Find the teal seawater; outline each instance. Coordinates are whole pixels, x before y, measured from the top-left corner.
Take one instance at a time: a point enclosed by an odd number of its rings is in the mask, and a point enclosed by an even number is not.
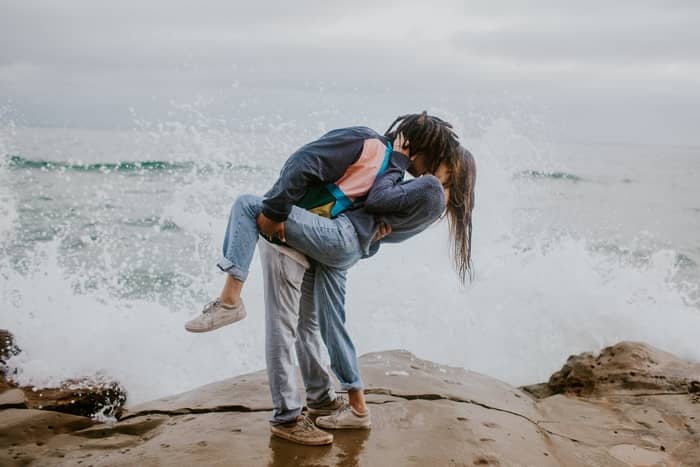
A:
[[[110,163],[79,163],[63,161],[57,162],[31,159],[25,158],[20,155],[7,155],[6,159],[8,166],[13,168],[36,169],[51,171],[62,170],[67,170],[81,172],[109,172],[114,171],[119,172],[173,170],[184,170],[192,168],[195,165],[191,162],[172,162],[155,160],[135,161],[129,161]]]

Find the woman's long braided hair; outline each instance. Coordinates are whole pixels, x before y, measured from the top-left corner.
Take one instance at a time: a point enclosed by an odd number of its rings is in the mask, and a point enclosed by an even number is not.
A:
[[[429,115],[425,111],[419,114],[410,114],[399,116],[384,134],[393,142],[399,133],[403,134],[410,155],[423,154],[429,172],[434,174],[442,161],[447,164],[450,175],[445,188],[449,190],[446,209],[452,242],[451,250],[454,264],[461,283],[465,282],[467,277],[474,278],[471,257],[472,223],[472,211],[474,207],[474,196],[476,176],[476,165],[472,154],[459,144],[458,137],[451,124],[437,117]]]

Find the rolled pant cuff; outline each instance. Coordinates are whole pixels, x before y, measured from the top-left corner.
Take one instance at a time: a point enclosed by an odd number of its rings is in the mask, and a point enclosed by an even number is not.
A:
[[[222,271],[230,275],[236,279],[242,282],[246,280],[248,272],[243,270],[237,266],[232,262],[223,256],[217,263],[217,267]]]
[[[280,410],[274,410],[272,419],[269,420],[270,424],[274,425],[288,423],[293,421],[302,413],[302,408],[296,408],[298,409]]]
[[[310,399],[307,392],[307,398],[306,400],[307,406],[311,405],[317,407],[319,407],[332,402],[337,398],[337,394],[333,388],[331,388],[323,394],[323,396],[317,400]]]
[[[352,383],[341,383],[341,388],[343,391],[352,390],[360,390],[364,389],[364,386],[361,380],[356,382]]]

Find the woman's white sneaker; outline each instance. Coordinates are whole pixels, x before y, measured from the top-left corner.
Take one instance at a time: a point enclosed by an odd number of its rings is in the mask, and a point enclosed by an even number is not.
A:
[[[216,299],[205,306],[200,315],[185,323],[185,329],[190,332],[198,333],[211,331],[227,325],[241,320],[246,317],[246,309],[241,299],[237,305],[227,305],[222,303],[220,299]]]
[[[316,419],[316,423],[319,427],[327,429],[371,429],[371,421],[369,408],[365,413],[356,412],[349,404],[335,413],[327,416],[321,416]]]

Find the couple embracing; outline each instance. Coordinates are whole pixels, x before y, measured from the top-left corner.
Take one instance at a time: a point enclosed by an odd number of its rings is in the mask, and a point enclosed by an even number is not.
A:
[[[305,445],[331,444],[334,436],[324,429],[369,429],[371,425],[370,411],[366,405],[355,347],[345,325],[345,288],[347,270],[361,259],[375,255],[383,242],[399,243],[419,233],[444,216],[448,218],[453,258],[458,275],[463,282],[471,271],[471,216],[474,203],[475,163],[471,154],[460,144],[457,136],[448,122],[424,112],[397,117],[384,135],[365,127],[353,127],[334,130],[300,148],[285,162],[278,179],[265,196],[242,195],[232,205],[224,240],[223,256],[216,265],[228,275],[219,297],[205,306],[201,313],[184,325],[189,332],[208,332],[244,318],[247,314],[240,295],[256,248],[259,243],[265,283],[266,341],[266,362],[274,410],[270,423],[272,435]],[[294,353],[301,371],[306,397],[304,405],[297,386]],[[331,370],[348,398],[335,393]],[[415,177],[404,181],[405,172]]]

